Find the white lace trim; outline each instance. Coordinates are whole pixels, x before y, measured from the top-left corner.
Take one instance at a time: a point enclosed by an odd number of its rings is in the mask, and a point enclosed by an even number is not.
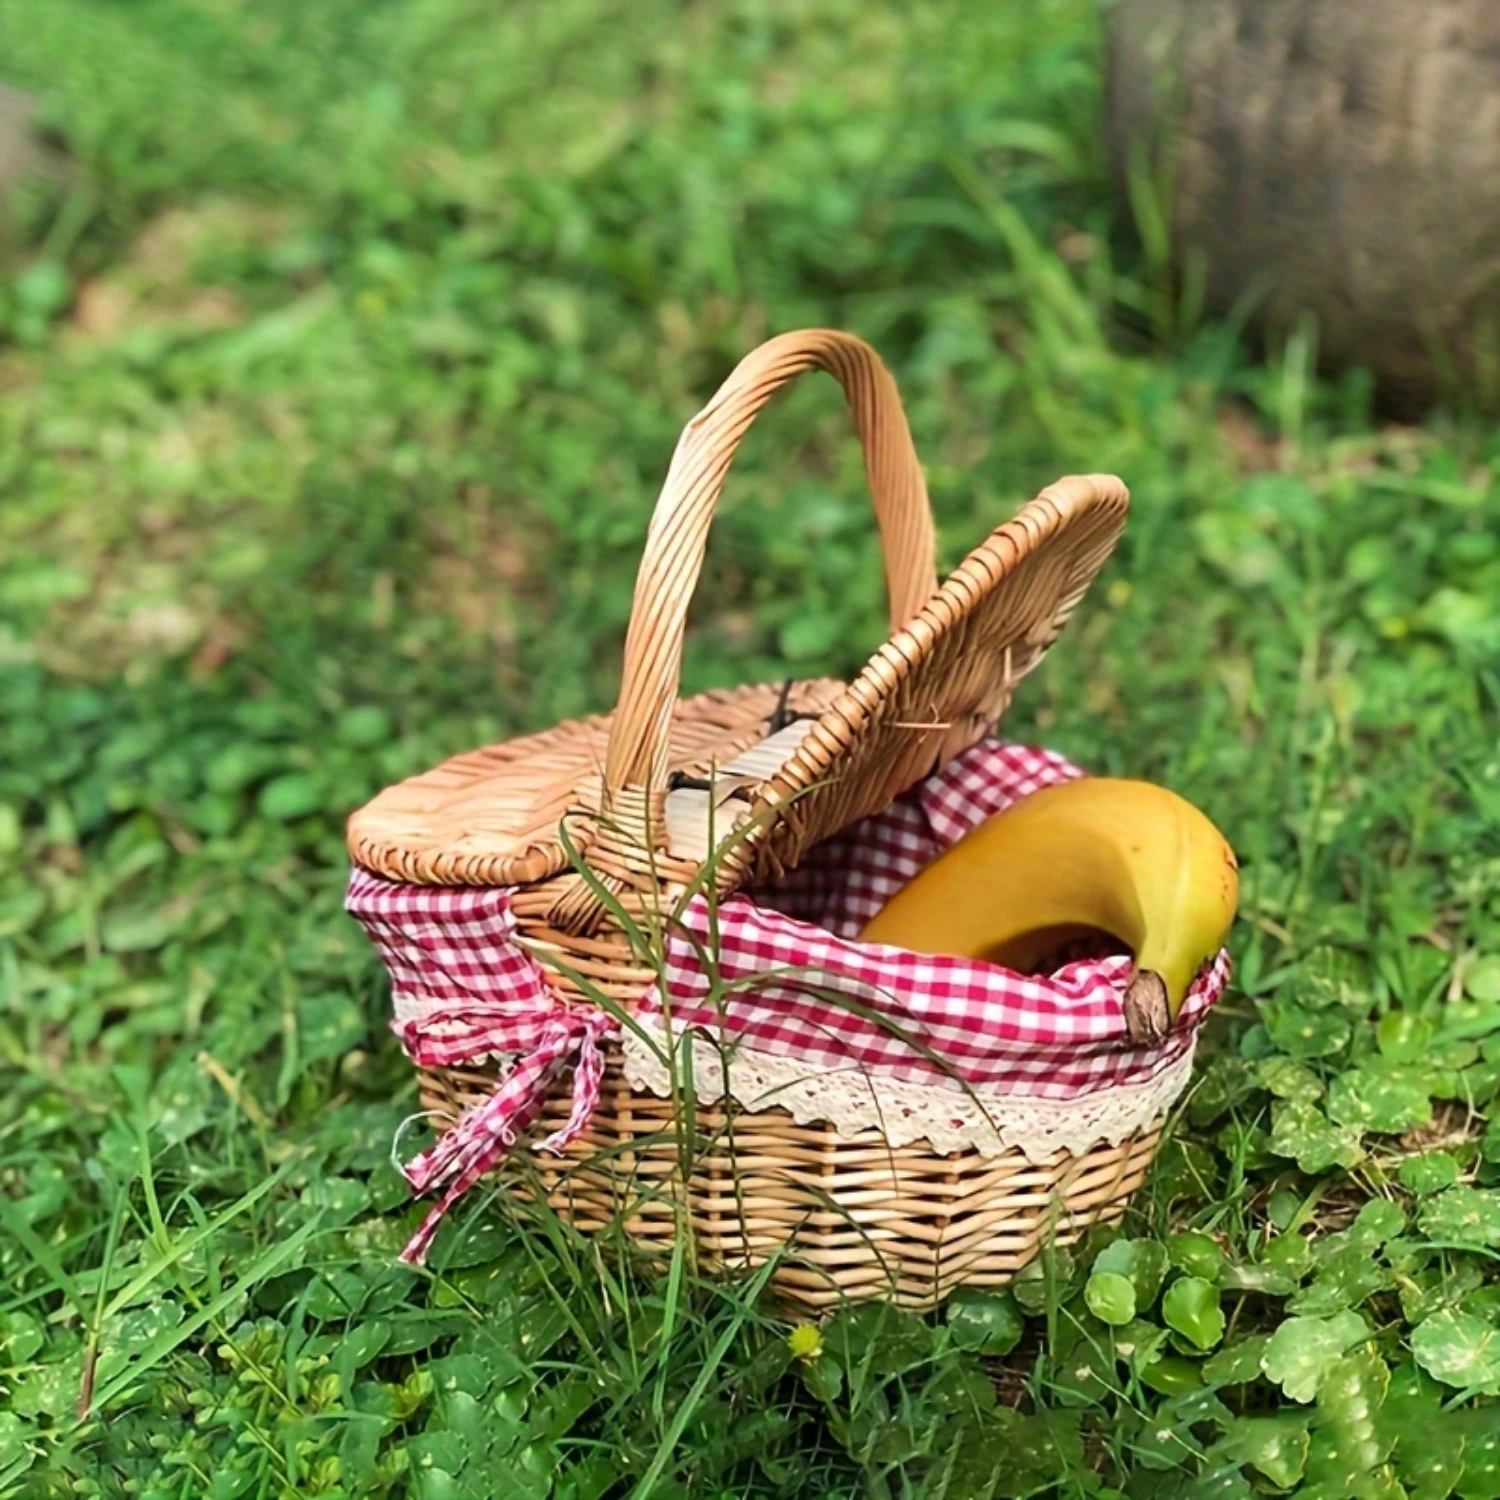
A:
[[[940,1154],[972,1149],[991,1157],[1017,1148],[1036,1166],[1052,1162],[1064,1153],[1079,1154],[1102,1142],[1116,1144],[1150,1124],[1174,1103],[1189,1081],[1194,1045],[1147,1083],[1104,1088],[1066,1101],[965,1088],[949,1079],[916,1084],[855,1068],[817,1072],[801,1061],[741,1046],[728,1055],[729,1093],[745,1109],[781,1107],[799,1124],[828,1123],[843,1140],[879,1128],[892,1146],[903,1147],[924,1139]],[[623,1069],[631,1086],[665,1098],[673,1094],[668,1064],[648,1042],[627,1027],[622,1039]],[[709,1038],[694,1034],[691,1040],[691,1060],[698,1099],[710,1103],[722,1098],[727,1055]],[[653,1044],[666,1054],[665,1032],[648,1026]],[[690,1049],[679,1047],[678,1070],[684,1072]]]

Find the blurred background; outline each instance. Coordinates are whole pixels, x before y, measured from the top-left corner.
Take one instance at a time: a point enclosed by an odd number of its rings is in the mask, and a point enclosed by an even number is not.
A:
[[[1140,503],[1126,555],[1195,553],[1209,583],[1273,587],[1293,530],[1369,469],[1438,467],[1420,486],[1487,492],[1483,429],[1446,448],[1373,419],[1421,414],[1456,367],[1486,365],[1483,316],[1496,294],[1495,163],[1471,164],[1498,108],[1494,61],[1453,42],[1460,14],[1495,22],[1493,5],[1394,5],[1361,31],[1329,0],[1122,0],[1109,33],[1093,2],[1057,0],[975,14],[956,4],[521,4],[62,0],[0,9],[3,229],[4,599],[14,653],[80,680],[177,664],[190,677],[265,671],[314,703],[421,690],[483,713],[488,734],[607,703],[638,543],[677,430],[738,356],[769,333],[804,323],[847,325],[875,343],[899,372],[951,559],[1041,483],[1068,469],[1120,470]],[[712,608],[697,635],[691,682],[854,663],[878,636],[875,548],[833,391],[800,390],[748,449],[712,551]],[[1442,635],[1477,628],[1478,592],[1441,593],[1440,579],[1375,607],[1374,627],[1422,616]],[[1347,449],[1313,485],[1300,455],[1315,432]],[[1444,390],[1459,414],[1485,393],[1478,376]],[[432,670],[435,653],[451,652],[452,700]],[[1152,654],[1172,654],[1173,635],[1152,625]],[[1403,32],[1396,13],[1442,18]]]
[[[308,1397],[288,1340],[345,1337],[377,1303],[391,1390],[455,1335],[388,1266],[407,1213],[388,1147],[413,1098],[371,955],[341,913],[343,817],[381,786],[460,749],[611,705],[639,547],[678,432],[740,356],[770,333],[812,323],[853,329],[883,352],[906,398],[949,564],[1060,473],[1118,471],[1135,501],[1121,550],[1006,724],[1096,768],[1165,779],[1210,811],[1243,855],[1245,910],[1214,1071],[1156,1179],[1161,1202],[1253,1211],[1293,1161],[1346,1200],[1368,1113],[1324,1118],[1306,1073],[1372,1054],[1379,1015],[1464,995],[1500,1002],[1500,938],[1500,538],[1494,398],[1500,25],[1494,0],[1120,0],[971,4],[956,0],[0,0],[0,1044],[4,1193],[33,1239],[1,1236],[11,1416],[0,1420],[0,1482],[48,1456],[61,1494],[104,1461],[148,1475],[147,1433],[212,1473],[219,1439],[182,1417],[194,1388],[251,1391],[245,1369],[198,1350],[199,1261],[159,1246],[213,1216],[202,1260],[225,1319],[255,1318],[294,1415]],[[729,486],[689,639],[685,686],[851,672],[882,638],[881,570],[856,446],[832,381],[808,381],[778,401],[746,441]],[[744,1432],[761,1455],[795,1456],[781,1493],[843,1494],[853,1460],[792,1397],[791,1416]],[[79,1281],[114,1248],[161,1274],[90,1326]],[[621,1474],[641,1473],[681,1388],[612,1413]],[[397,1484],[403,1459],[351,1420],[345,1463],[360,1495]],[[681,1494],[749,1493],[749,1456],[701,1447]],[[308,1494],[249,1438],[243,1492]],[[64,1428],[91,1357],[111,1427]],[[1295,1058],[1283,1132],[1255,1068]],[[299,1278],[265,1255],[336,1225]],[[305,1440],[330,1462],[345,1429],[306,1415]],[[142,1170],[164,1183],[165,1220],[143,1217]],[[545,1494],[517,1468],[478,1493]],[[556,1471],[555,1429],[538,1417],[539,1474]],[[1134,1441],[1106,1410],[1099,1444]]]

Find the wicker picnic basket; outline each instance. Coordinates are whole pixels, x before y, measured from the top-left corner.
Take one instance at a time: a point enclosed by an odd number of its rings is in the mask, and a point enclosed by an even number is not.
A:
[[[720,893],[749,890],[785,875],[816,845],[881,809],[988,736],[1019,683],[1050,647],[1110,552],[1128,509],[1125,486],[1109,475],[1059,479],[989,536],[939,585],[926,487],[892,378],[868,346],[844,333],[811,330],[777,337],[750,354],[682,434],[648,533],[625,649],[622,686],[615,712],[463,755],[383,792],[349,821],[349,848],[357,869],[409,888],[508,888],[517,937],[563,1005],[585,1004],[588,987],[629,1007],[655,977],[622,930],[615,907],[644,919],[671,910],[703,870],[703,848],[672,834],[674,795],[713,786],[720,767],[740,764],[731,799],[718,805],[743,831],[715,869]],[[555,1158],[538,1153],[526,1175],[562,1214],[589,1231],[623,1221],[633,1240],[666,1249],[686,1231],[698,1266],[740,1269],[779,1255],[771,1283],[785,1299],[811,1307],[878,1295],[912,1307],[933,1306],[960,1284],[1000,1285],[1027,1263],[1050,1235],[1066,1241],[1096,1221],[1117,1219],[1151,1162],[1160,1134],[1159,1116],[1120,1140],[1038,1163],[1019,1150],[940,1152],[923,1140],[894,1146],[878,1127],[850,1134],[828,1122],[799,1123],[783,1108],[699,1103],[685,1133],[677,1102],[631,1086],[614,1039],[604,1044],[599,1102],[577,1137]],[[862,443],[885,555],[891,635],[852,682],[810,681],[677,696],[686,620],[716,505],[738,443],[759,411],[797,374],[821,368],[842,383]],[[425,1108],[454,1121],[495,1093],[500,1074],[494,1063],[424,1068],[421,1092]],[[789,757],[755,772],[753,751],[792,717],[801,727]],[[558,1077],[534,1130],[558,1129],[571,1112],[568,1080]]]

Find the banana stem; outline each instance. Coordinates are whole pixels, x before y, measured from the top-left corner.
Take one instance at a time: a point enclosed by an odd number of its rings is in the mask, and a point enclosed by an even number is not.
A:
[[[1173,1019],[1169,1004],[1166,982],[1160,974],[1148,969],[1137,969],[1129,980],[1123,999],[1123,1005],[1128,1034],[1133,1042],[1140,1044],[1157,1043],[1165,1037]]]

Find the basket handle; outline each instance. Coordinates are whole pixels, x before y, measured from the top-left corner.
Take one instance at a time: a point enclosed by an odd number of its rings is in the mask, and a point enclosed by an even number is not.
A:
[[[625,648],[622,686],[609,737],[604,780],[608,796],[632,787],[658,793],[667,785],[669,730],[678,693],[686,618],[703,563],[709,529],[736,447],[753,420],[781,387],[806,370],[822,369],[836,376],[843,388],[865,452],[866,468],[883,546],[892,631],[906,625],[937,589],[933,524],[925,483],[894,380],[873,349],[849,333],[815,329],[786,333],[770,340],[745,357],[681,435],[652,518],[638,575]]]

